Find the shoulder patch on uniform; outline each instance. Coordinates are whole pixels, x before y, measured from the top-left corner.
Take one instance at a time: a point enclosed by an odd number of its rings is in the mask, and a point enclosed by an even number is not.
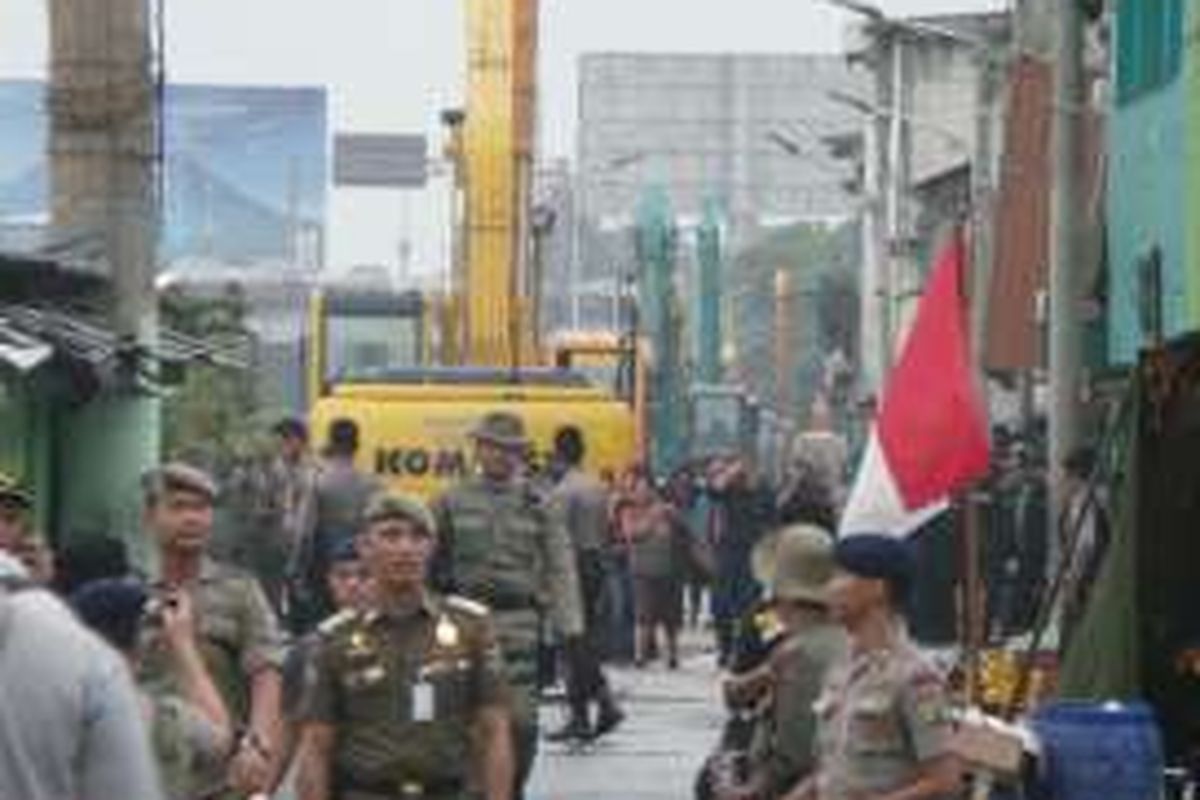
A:
[[[448,608],[473,616],[480,617],[486,616],[490,613],[488,607],[481,603],[458,595],[449,595],[444,598],[444,602]]]

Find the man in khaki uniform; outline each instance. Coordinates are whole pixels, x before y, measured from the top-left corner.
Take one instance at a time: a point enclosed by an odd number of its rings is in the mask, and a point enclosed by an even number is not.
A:
[[[752,558],[756,579],[766,588],[770,608],[783,631],[763,666],[729,679],[726,688],[731,700],[756,699],[763,704],[749,755],[748,777],[743,783],[717,787],[716,794],[720,800],[773,800],[782,796],[811,774],[815,768],[816,718],[813,709],[831,666],[844,656],[847,638],[839,626],[830,619],[828,608],[828,585],[833,573],[832,536],[820,528],[796,524],[772,535],[758,544]]]
[[[789,800],[864,800],[868,798],[899,798],[921,800],[952,797],[960,782],[959,764],[949,750],[950,720],[945,681],[908,638],[900,615],[911,579],[911,557],[904,541],[882,535],[856,535],[842,538],[833,551],[838,570],[830,586],[831,611],[849,634],[850,648],[846,657],[832,669],[815,708],[818,719],[818,772],[789,796]]]
[[[191,596],[201,654],[237,726],[244,731],[223,774],[211,775],[213,790],[225,787],[243,795],[265,789],[271,777],[271,765],[280,732],[280,677],[281,641],[275,618],[259,585],[247,572],[211,560],[205,553],[212,534],[215,483],[203,472],[185,464],[171,463],[149,472],[144,478],[144,524],[154,537],[158,557],[157,578],[149,588],[161,598],[183,590]],[[148,627],[140,678],[147,686],[175,692],[169,649],[153,623]]]
[[[507,800],[511,795],[513,765],[508,689],[490,615],[480,604],[454,596],[439,596],[426,588],[426,569],[436,545],[434,523],[429,511],[415,498],[385,493],[370,503],[359,545],[372,577],[375,593],[371,610],[343,614],[323,626],[315,655],[315,679],[303,703],[299,800],[457,800],[480,793],[488,800]]]
[[[514,691],[514,717],[517,772],[515,797],[520,798],[536,754],[538,733],[537,716],[537,660],[541,610],[548,612],[569,647],[576,647],[583,625],[576,567],[569,537],[561,520],[520,475],[528,445],[522,420],[509,412],[488,413],[472,431],[479,473],[446,492],[434,506],[440,540],[434,571],[436,588],[462,595],[492,608],[510,685]]]

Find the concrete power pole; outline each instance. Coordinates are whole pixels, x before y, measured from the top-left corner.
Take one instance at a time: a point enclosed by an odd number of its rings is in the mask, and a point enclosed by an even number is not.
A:
[[[889,148],[890,114],[869,114],[864,139],[864,182],[868,189],[867,207],[864,214],[862,235],[863,253],[860,310],[860,356],[867,392],[877,395],[881,390],[889,364],[890,290],[887,279],[889,254],[888,245],[888,220],[890,173]],[[888,65],[890,61],[884,38],[878,38],[873,49],[877,60],[873,69],[875,81],[874,94],[875,108],[891,110],[893,97],[892,76]]]
[[[978,64],[975,137],[971,171],[972,188],[971,211],[972,220],[971,231],[973,258],[971,274],[971,315],[970,319],[972,348],[981,376],[984,367],[992,270],[993,247],[994,147],[992,110],[995,98],[998,68],[995,56],[990,49],[975,54]]]
[[[887,224],[888,236],[887,266],[884,281],[883,351],[882,374],[884,381],[891,368],[899,337],[907,330],[907,321],[914,303],[911,292],[919,280],[912,262],[912,244],[913,238],[910,194],[912,146],[909,119],[909,60],[906,33],[892,27],[887,32],[890,63],[890,97]]]
[[[139,386],[141,374],[154,362],[143,355],[156,345],[157,307],[153,286],[155,244],[158,226],[154,185],[154,165],[157,147],[149,10],[147,0],[50,0],[49,11],[51,42],[49,95],[51,184],[53,225],[60,233],[98,243],[111,283],[109,323],[121,342],[115,380],[79,414],[68,439],[74,448],[64,463],[63,529],[93,531],[100,527],[115,535],[132,536],[139,530],[139,474],[159,458],[160,424],[157,400]]]
[[[1083,250],[1079,246],[1079,211],[1081,202],[1080,147],[1081,116],[1085,106],[1083,75],[1083,19],[1078,3],[1056,3],[1056,29],[1055,92],[1052,149],[1054,159],[1051,226],[1052,244],[1049,301],[1049,465],[1054,470],[1078,442],[1079,426],[1077,415],[1080,392],[1080,361],[1081,341],[1075,275],[1076,263]],[[1052,530],[1056,530],[1064,500],[1061,488],[1057,485],[1052,487],[1050,509]]]

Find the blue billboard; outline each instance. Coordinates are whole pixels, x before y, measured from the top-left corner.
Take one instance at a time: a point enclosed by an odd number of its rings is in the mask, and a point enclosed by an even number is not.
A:
[[[327,94],[322,88],[238,87],[176,84],[166,89],[163,113],[163,226],[159,258],[165,269],[189,272],[219,267],[253,270],[315,270],[321,268],[327,200],[329,135]],[[36,81],[0,81],[0,226],[26,226],[48,222],[49,172],[46,153],[48,129],[44,84]]]

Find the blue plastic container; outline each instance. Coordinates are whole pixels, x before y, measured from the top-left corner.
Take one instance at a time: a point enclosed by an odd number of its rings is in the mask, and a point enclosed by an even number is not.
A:
[[[1162,791],[1163,757],[1161,738],[1153,710],[1145,704],[1061,702],[1045,706],[1034,715],[1033,726],[1042,744],[1040,796],[1046,800],[1159,800]]]

